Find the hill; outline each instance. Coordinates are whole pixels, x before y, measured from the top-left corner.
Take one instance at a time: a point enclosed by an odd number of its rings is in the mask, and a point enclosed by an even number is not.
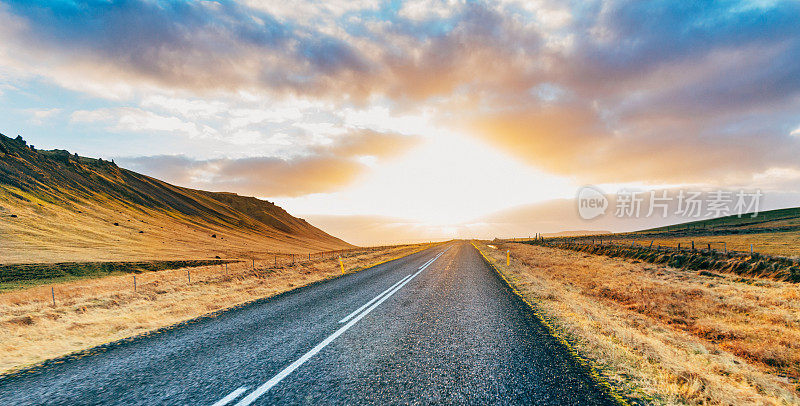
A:
[[[584,243],[604,240],[625,244],[639,243],[658,248],[698,247],[723,251],[737,251],[741,253],[751,252],[775,256],[794,257],[800,256],[800,208],[786,208],[759,212],[755,218],[749,214],[728,216],[682,223],[630,232],[607,234],[597,239],[590,233],[566,236],[554,236],[548,241],[555,243],[579,241]]]
[[[682,223],[638,231],[638,233],[659,233],[668,232],[672,233],[685,232],[696,234],[710,233],[720,234],[764,232],[787,231],[797,231],[800,227],[800,208],[787,208],[760,212],[754,217],[750,213],[741,216],[735,215]]]
[[[37,151],[20,137],[13,139],[0,134],[0,263],[87,261],[154,260],[224,258],[254,258],[265,257],[274,252],[289,253],[304,253],[353,247],[292,215],[271,202],[235,194],[203,191],[180,187],[119,167],[112,161],[82,157],[63,150]]]
[[[602,235],[611,234],[611,231],[595,230],[572,230],[568,231],[564,231],[555,233],[545,233],[541,235],[544,237],[562,237],[581,236]]]

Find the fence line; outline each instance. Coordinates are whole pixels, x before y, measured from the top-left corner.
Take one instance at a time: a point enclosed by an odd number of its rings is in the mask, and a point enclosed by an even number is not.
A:
[[[599,237],[583,237],[569,238],[559,237],[527,239],[504,239],[504,241],[517,242],[547,246],[560,245],[593,245],[631,248],[636,247],[668,252],[690,252],[725,255],[729,257],[756,256],[767,258],[789,260],[800,264],[800,259],[792,257],[761,253],[755,250],[755,245],[750,242],[748,251],[728,249],[728,241],[711,241],[703,240],[703,245],[695,244],[696,240],[688,240],[688,245],[683,245],[686,240],[679,242],[674,242],[675,245],[668,245],[662,240],[649,238],[645,239],[625,238],[604,238]]]
[[[30,287],[8,292],[3,295],[19,295],[20,299],[11,301],[17,304],[36,302],[46,293],[46,301],[56,308],[57,297],[61,297],[61,303],[78,296],[86,290],[99,289],[107,293],[124,292],[147,294],[149,290],[164,286],[190,285],[202,282],[216,281],[244,276],[249,272],[285,269],[292,266],[299,266],[330,261],[338,262],[341,258],[349,258],[371,253],[410,246],[415,244],[382,246],[323,251],[304,255],[273,253],[271,258],[241,260],[219,264],[219,269],[216,264],[185,268],[166,269],[157,271],[145,271],[128,275],[113,275],[111,280],[107,277],[89,278],[68,282],[64,284],[51,284],[38,287]]]

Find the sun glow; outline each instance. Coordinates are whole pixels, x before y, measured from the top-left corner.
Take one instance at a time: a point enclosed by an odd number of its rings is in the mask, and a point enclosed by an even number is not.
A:
[[[296,213],[317,214],[372,214],[410,219],[434,226],[445,226],[462,223],[504,208],[561,197],[571,197],[576,186],[568,179],[547,174],[536,170],[475,139],[438,129],[428,134],[421,144],[401,156],[373,168],[370,173],[351,186],[335,193],[310,195],[291,199],[278,199],[278,204]]]

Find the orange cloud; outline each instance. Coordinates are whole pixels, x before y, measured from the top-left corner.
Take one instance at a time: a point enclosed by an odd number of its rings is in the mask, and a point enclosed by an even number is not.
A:
[[[282,196],[298,196],[313,193],[321,193],[333,191],[344,185],[354,181],[363,169],[358,163],[341,157],[324,156],[286,160],[263,158],[252,158],[219,162],[212,164],[217,167],[211,180],[204,185],[218,190],[229,190],[269,197]]]
[[[329,153],[338,156],[346,157],[359,156],[373,156],[377,158],[385,158],[399,154],[418,143],[420,139],[416,136],[403,135],[394,133],[379,132],[373,130],[363,129],[351,132],[334,143],[328,146],[315,148],[315,150],[321,153]]]
[[[683,125],[667,125],[668,117],[660,117],[647,129],[647,120],[636,122],[642,129],[638,131],[610,129],[597,112],[587,106],[573,105],[543,105],[501,113],[479,115],[471,119],[465,119],[463,128],[514,156],[521,158],[532,165],[557,174],[576,177],[583,182],[592,183],[639,182],[666,183],[713,183],[722,184],[752,181],[752,174],[767,171],[772,167],[796,167],[796,154],[800,149],[800,142],[775,134],[746,133],[733,136],[707,129],[691,129]],[[698,130],[711,132],[703,137],[696,137]]]
[[[217,191],[228,191],[267,197],[294,197],[314,193],[322,193],[334,191],[356,180],[367,168],[355,158],[366,156],[385,158],[402,152],[417,141],[417,137],[363,130],[344,136],[332,145],[313,148],[309,155],[288,158],[272,157],[255,157],[239,159],[221,159],[197,160],[182,156],[154,156],[119,158],[119,164],[144,173],[182,186]]]

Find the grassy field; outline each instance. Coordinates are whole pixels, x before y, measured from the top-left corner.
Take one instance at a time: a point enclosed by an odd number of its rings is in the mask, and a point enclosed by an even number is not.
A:
[[[747,230],[752,231],[762,229],[771,229],[785,227],[800,227],[800,208],[788,208],[761,212],[754,217],[750,214],[745,214],[741,216],[735,215],[703,220],[650,229],[640,231],[641,233],[664,232],[697,231],[710,231],[715,230],[720,231]]]
[[[577,351],[599,369],[605,378],[641,403],[734,405],[743,404],[800,404],[800,285],[766,280],[745,283],[735,276],[707,276],[666,267],[634,261],[524,244],[494,242],[496,250],[485,244],[477,245],[506,276],[573,344]],[[505,252],[511,251],[511,266],[505,267]]]
[[[648,244],[652,241],[654,246],[677,247],[679,243],[684,248],[691,247],[693,241],[698,249],[706,249],[710,243],[713,250],[719,250],[727,249],[734,251],[749,253],[752,245],[753,251],[761,254],[794,257],[800,256],[800,231],[786,231],[780,232],[702,236],[672,236],[666,235],[662,237],[657,236],[638,240],[639,244]],[[629,241],[635,241],[632,237]],[[628,241],[626,238],[620,241]]]
[[[194,261],[153,261],[131,262],[94,262],[44,263],[5,265],[0,265],[0,292],[21,289],[45,284],[60,283],[85,279],[125,274],[149,272],[181,268],[187,268],[212,265],[222,266],[227,263],[236,262],[232,260],[196,260]]]
[[[800,257],[800,207],[761,212],[754,219],[748,215],[741,216],[730,216],[626,233],[619,233],[596,236],[591,235],[547,238],[548,241],[557,242],[570,240],[579,242],[606,241],[613,241],[620,244],[632,244],[650,246],[674,247],[691,248],[693,241],[696,249],[707,249],[710,243],[712,249],[721,251],[725,250],[749,253],[752,247],[753,252],[760,254],[789,257]]]
[[[0,373],[9,371],[59,356],[150,331],[253,300],[274,295],[301,286],[342,274],[338,260],[329,258],[299,261],[293,266],[289,264],[275,266],[272,259],[255,261],[255,268],[248,262],[229,263],[227,269],[223,264],[149,272],[136,275],[136,292],[132,275],[128,274],[66,282],[0,293]],[[353,272],[398,256],[406,255],[430,245],[385,246],[376,251],[359,251],[343,258],[345,272]],[[53,292],[57,304],[52,303]]]

